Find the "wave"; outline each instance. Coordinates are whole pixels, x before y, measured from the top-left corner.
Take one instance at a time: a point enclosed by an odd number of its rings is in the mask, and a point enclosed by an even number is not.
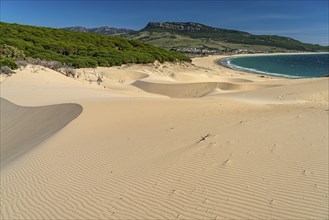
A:
[[[233,58],[224,58],[226,59],[222,59],[218,62],[222,65],[232,69],[247,72],[252,73],[263,74],[261,75],[275,76],[288,78],[292,78],[296,79],[301,78],[305,78],[301,76],[294,76],[285,74],[269,72],[261,71],[256,69],[248,68],[236,65],[231,63],[231,59],[235,59]]]

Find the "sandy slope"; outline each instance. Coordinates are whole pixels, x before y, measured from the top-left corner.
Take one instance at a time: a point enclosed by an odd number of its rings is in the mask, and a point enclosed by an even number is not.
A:
[[[2,98],[0,99],[1,115],[1,166],[4,167],[6,163],[12,160],[19,155],[24,153],[34,146],[36,146],[51,136],[66,125],[75,118],[82,112],[82,106],[75,104],[64,104],[40,107],[24,107],[18,106]]]
[[[41,106],[51,104],[74,102],[84,107],[82,113],[63,128],[1,170],[1,218],[6,219],[207,219],[268,219],[327,219],[328,212],[328,79],[311,79],[297,80],[266,78],[238,72],[221,67],[212,62],[219,57],[195,58],[192,65],[182,64],[159,64],[111,68],[85,69],[79,79],[69,79],[49,70],[35,73],[28,68],[1,82],[1,96],[19,105]],[[58,115],[52,113],[37,124],[45,124],[52,128]],[[34,126],[30,114],[25,116],[27,125]],[[97,74],[104,77],[101,86],[96,85]],[[168,97],[185,97],[185,99],[173,99]],[[203,97],[191,99],[186,97]],[[18,126],[14,130],[23,128]]]

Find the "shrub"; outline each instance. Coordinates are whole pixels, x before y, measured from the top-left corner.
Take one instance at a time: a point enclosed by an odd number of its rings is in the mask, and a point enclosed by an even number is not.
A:
[[[73,69],[73,68],[66,65],[66,67],[65,65],[62,69],[62,72],[67,76],[69,77],[70,76],[74,77],[76,73],[75,69]]]
[[[57,71],[62,67],[62,64],[60,62],[56,61],[46,61],[45,65],[46,67],[51,69]]]
[[[13,70],[16,69],[18,69],[18,65],[16,64],[14,59],[6,58],[4,59],[0,59],[0,67],[6,66]]]
[[[0,74],[12,75],[11,74],[15,72],[13,71],[7,66],[1,66],[0,69]]]
[[[20,67],[25,67],[29,64],[28,61],[24,60],[19,60],[21,61],[16,61],[16,64]]]
[[[56,61],[54,61],[42,60],[38,58],[39,59],[33,59],[29,61],[30,64],[42,66],[56,71],[60,71],[58,70],[63,66],[60,62]]]
[[[41,60],[56,61],[68,64],[76,68],[121,65],[124,63],[145,63],[152,62],[156,59],[160,59],[160,62],[176,60],[189,60],[186,56],[155,47],[136,40],[127,40],[120,37],[106,36],[95,34],[78,32],[58,29],[37,27],[0,22],[0,29],[5,31],[0,31],[0,54],[6,58],[14,58],[20,60],[26,57],[25,55],[34,59],[40,59],[33,61],[38,65],[42,65],[52,69],[58,67],[57,63],[55,66]]]
[[[0,58],[12,58],[20,60],[24,60],[26,57],[23,51],[16,48],[16,47],[4,44],[5,45],[0,46]]]

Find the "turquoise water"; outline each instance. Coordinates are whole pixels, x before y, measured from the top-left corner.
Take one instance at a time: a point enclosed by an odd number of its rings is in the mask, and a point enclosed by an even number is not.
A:
[[[293,55],[273,55],[255,56],[237,57],[225,59],[219,62],[224,65],[234,69],[262,74],[278,76],[282,76],[292,78],[306,78],[321,77],[325,76],[329,74],[329,54],[295,54]]]

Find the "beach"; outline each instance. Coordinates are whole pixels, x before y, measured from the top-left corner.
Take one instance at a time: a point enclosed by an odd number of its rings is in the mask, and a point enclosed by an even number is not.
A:
[[[289,79],[242,72],[221,66],[217,62],[225,56],[210,56],[193,59],[192,63],[177,63],[127,64],[119,67],[78,69],[75,77],[67,77],[59,73],[41,66],[27,66],[9,77],[1,77],[1,204],[0,219],[328,219],[328,162],[328,100],[329,78]]]

